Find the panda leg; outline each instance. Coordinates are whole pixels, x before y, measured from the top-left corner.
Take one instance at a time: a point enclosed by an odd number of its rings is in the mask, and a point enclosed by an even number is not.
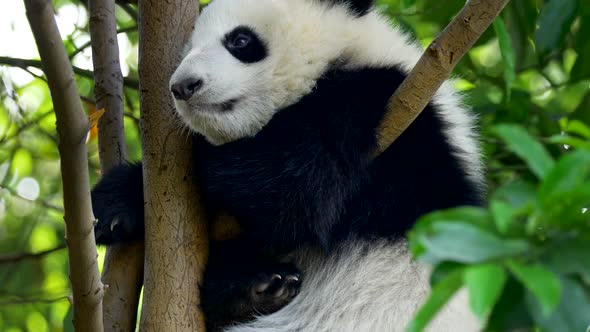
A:
[[[136,164],[122,164],[115,167],[105,174],[92,190],[91,195],[94,216],[98,220],[94,230],[97,244],[108,245],[118,243],[127,243],[143,239],[144,232],[144,208],[143,199],[142,166],[140,162]]]
[[[201,287],[201,305],[206,318],[208,331],[221,331],[228,326],[253,320],[256,316],[270,314],[279,310],[289,303],[299,292],[301,284],[301,277],[300,272],[292,263],[282,263],[277,259],[253,249],[243,238],[212,243],[209,260]]]

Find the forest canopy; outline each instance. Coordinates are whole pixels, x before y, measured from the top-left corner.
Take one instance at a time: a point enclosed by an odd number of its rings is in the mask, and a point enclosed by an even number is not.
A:
[[[590,2],[583,0],[513,0],[455,69],[454,85],[465,95],[465,102],[478,115],[489,195],[487,208],[462,208],[437,212],[422,218],[410,233],[411,249],[415,256],[434,265],[434,294],[412,328],[417,328],[458,288],[465,285],[470,292],[472,310],[494,330],[506,330],[519,324],[534,325],[543,331],[584,331],[590,324],[590,204],[590,42]],[[72,331],[67,254],[65,249],[61,177],[57,144],[56,121],[51,98],[22,2],[12,0],[0,13],[0,177],[0,331]],[[54,5],[63,42],[74,67],[79,94],[92,125],[87,138],[91,185],[100,177],[96,120],[100,112],[95,102],[87,3],[76,0],[55,0]],[[128,160],[141,160],[139,123],[137,6],[131,1],[117,1],[116,13],[121,65],[124,78],[124,121]],[[378,8],[426,47],[465,4],[465,0],[378,0]],[[99,248],[99,267],[104,259],[105,248]]]

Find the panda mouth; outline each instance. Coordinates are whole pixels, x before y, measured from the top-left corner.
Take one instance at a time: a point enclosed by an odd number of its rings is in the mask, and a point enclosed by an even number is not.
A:
[[[189,106],[194,109],[201,112],[215,113],[218,112],[229,112],[233,110],[236,104],[239,100],[239,98],[235,98],[219,103],[190,103],[189,101]]]
[[[226,112],[232,111],[233,110],[235,105],[238,101],[240,99],[236,98],[232,98],[234,99],[231,99],[222,103],[218,104],[221,110],[221,111]]]

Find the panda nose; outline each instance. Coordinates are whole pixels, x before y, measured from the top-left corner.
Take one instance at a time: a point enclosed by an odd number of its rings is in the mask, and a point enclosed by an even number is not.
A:
[[[202,87],[203,83],[202,79],[189,78],[173,84],[171,86],[171,91],[176,100],[185,100],[189,99],[192,95]]]

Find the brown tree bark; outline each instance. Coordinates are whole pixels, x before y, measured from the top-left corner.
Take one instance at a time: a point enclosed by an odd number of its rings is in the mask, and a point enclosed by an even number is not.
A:
[[[388,111],[382,119],[378,129],[378,145],[374,153],[375,157],[386,150],[410,125],[427,105],[445,80],[449,77],[452,71],[459,61],[491,24],[510,0],[470,0],[446,28],[429,46],[413,69],[388,102]]]
[[[195,19],[198,13],[198,0],[139,0],[139,58],[141,125],[143,152],[145,212],[145,254],[144,293],[140,328],[145,331],[193,331],[204,330],[204,321],[199,309],[199,281],[202,275],[208,251],[206,225],[197,189],[191,178],[191,141],[180,130],[175,120],[174,107],[168,85],[171,76],[181,59],[181,50],[191,34]]]
[[[115,14],[115,0],[88,0],[88,10],[90,15],[89,26],[93,58],[94,72],[96,108],[106,110],[98,124],[99,153],[103,175],[111,168],[126,161],[126,150],[123,119],[124,108],[123,101],[123,78],[120,66]],[[103,269],[102,282],[109,287],[103,298],[103,322],[105,331],[134,331],[136,326],[137,312],[143,277],[143,243],[108,245]]]
[[[102,299],[105,288],[99,278],[96,247],[94,239],[94,218],[91,207],[87,157],[86,138],[89,127],[88,120],[83,111],[76,84],[73,70],[57,28],[51,3],[47,0],[25,0],[26,14],[38,47],[49,86],[56,115],[59,138],[58,146],[61,159],[61,166],[66,229],[66,242],[68,247],[70,278],[73,291],[73,307],[74,325],[77,331],[103,331],[102,310]]]
[[[91,40],[95,87],[94,91],[97,109],[102,109],[106,111],[99,120],[99,133],[98,131],[100,161],[103,172],[125,161],[126,153],[123,119],[123,79],[120,67],[118,43],[115,16],[115,0],[88,0],[89,26]]]

